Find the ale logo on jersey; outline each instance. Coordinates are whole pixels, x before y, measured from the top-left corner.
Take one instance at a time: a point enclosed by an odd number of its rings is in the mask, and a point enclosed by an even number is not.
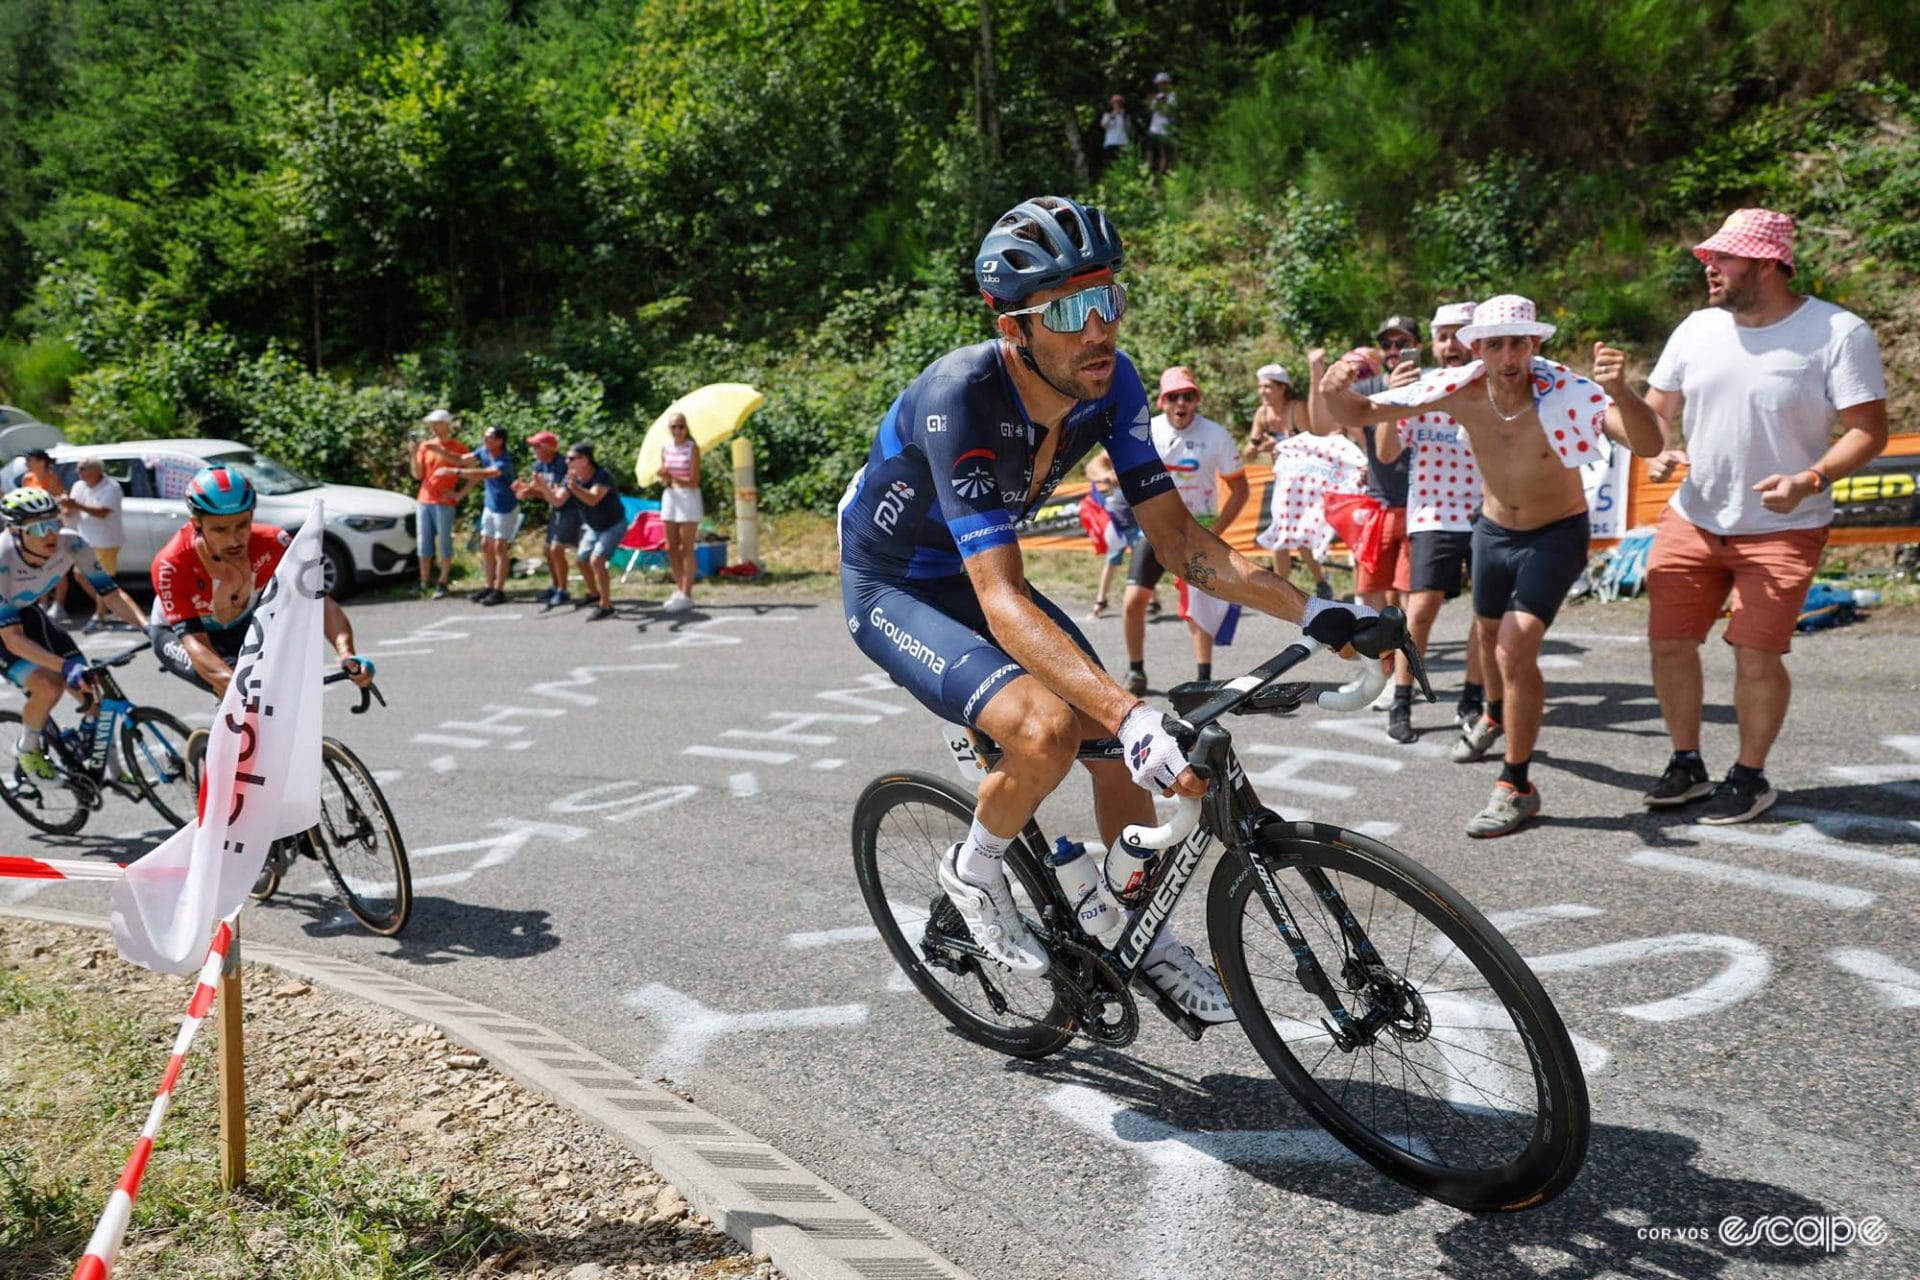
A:
[[[997,488],[991,466],[995,453],[988,449],[974,449],[963,453],[955,461],[950,482],[957,493],[970,500],[978,500]]]

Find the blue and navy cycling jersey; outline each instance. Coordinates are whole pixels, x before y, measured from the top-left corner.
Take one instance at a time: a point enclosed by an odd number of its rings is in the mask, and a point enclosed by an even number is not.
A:
[[[882,421],[865,466],[854,477],[840,503],[841,555],[846,569],[895,580],[946,578],[964,573],[964,558],[1016,542],[1015,524],[1045,500],[1067,472],[1096,446],[1106,446],[1128,501],[1136,506],[1174,487],[1153,445],[1146,393],[1127,355],[1118,353],[1108,395],[1074,405],[1061,428],[1064,433],[1043,482],[1032,497],[1035,464],[1049,429],[1032,423],[1005,368],[998,340],[956,350],[929,365],[895,401]]]

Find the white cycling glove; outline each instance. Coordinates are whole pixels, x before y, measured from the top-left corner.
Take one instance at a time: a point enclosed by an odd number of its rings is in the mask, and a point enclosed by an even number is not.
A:
[[[1363,621],[1378,616],[1378,610],[1359,602],[1347,603],[1314,597],[1307,600],[1300,624],[1303,632],[1311,638],[1331,648],[1337,649],[1349,643],[1354,632]]]
[[[1156,794],[1167,792],[1188,763],[1168,723],[1168,717],[1143,702],[1133,708],[1120,725],[1119,734],[1125,760],[1135,784]]]

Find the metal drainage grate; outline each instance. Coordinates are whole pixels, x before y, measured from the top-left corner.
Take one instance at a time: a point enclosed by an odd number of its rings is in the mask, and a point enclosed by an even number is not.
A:
[[[683,1109],[685,1104],[669,1099],[607,1095],[606,1100],[623,1109],[631,1111],[671,1111]]]
[[[764,1182],[740,1182],[741,1188],[765,1203],[814,1203],[827,1204],[834,1203],[833,1197],[822,1187],[799,1184]]]
[[[714,1168],[775,1171],[783,1171],[789,1166],[770,1151],[758,1150],[699,1149],[695,1147],[694,1152]]]
[[[654,1127],[664,1133],[693,1137],[729,1137],[732,1131],[720,1124],[708,1121],[684,1121],[661,1120],[652,1122]]]
[[[811,1235],[826,1239],[852,1239],[875,1240],[888,1238],[888,1233],[876,1223],[865,1220],[788,1218],[789,1222]]]
[[[878,1258],[847,1258],[841,1260],[861,1276],[874,1280],[951,1280],[951,1273],[930,1262],[918,1259]]]

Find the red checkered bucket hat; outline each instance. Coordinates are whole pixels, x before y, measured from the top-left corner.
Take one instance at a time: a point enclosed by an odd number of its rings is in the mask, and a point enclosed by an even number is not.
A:
[[[1693,255],[1705,264],[1714,253],[1746,258],[1778,260],[1791,269],[1794,265],[1793,246],[1794,220],[1786,215],[1765,209],[1747,208],[1734,211],[1715,234],[1694,247]]]

